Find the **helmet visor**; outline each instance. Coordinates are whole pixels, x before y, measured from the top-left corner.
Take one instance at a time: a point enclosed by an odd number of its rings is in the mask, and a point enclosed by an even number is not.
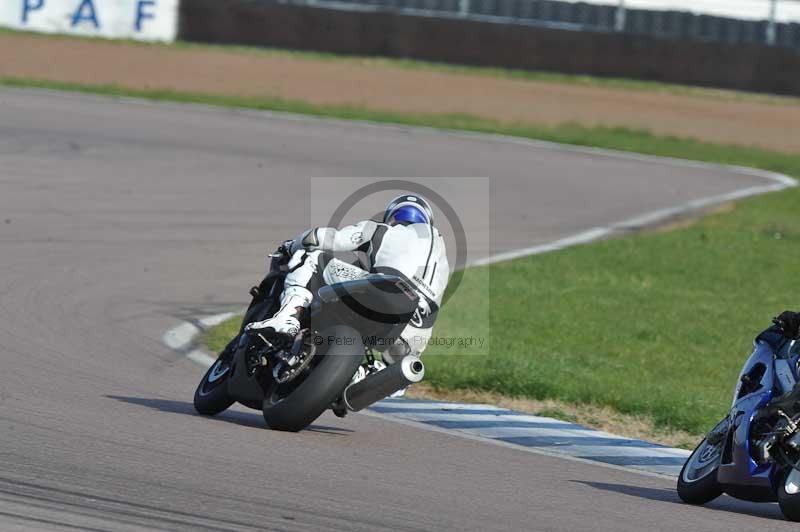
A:
[[[393,225],[399,223],[405,225],[416,223],[429,223],[428,217],[420,208],[413,205],[404,205],[395,210],[387,221],[388,224]]]

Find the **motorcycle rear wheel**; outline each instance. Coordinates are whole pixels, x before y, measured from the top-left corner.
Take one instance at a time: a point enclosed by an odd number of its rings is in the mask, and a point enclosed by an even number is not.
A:
[[[339,396],[350,381],[361,363],[364,353],[364,345],[358,332],[349,327],[341,325],[332,327],[321,333],[320,337],[327,342],[330,337],[338,340],[328,346],[324,354],[318,354],[321,358],[309,375],[293,390],[285,396],[274,393],[265,398],[262,409],[263,416],[268,426],[274,430],[297,432],[305,428],[325,412]]]
[[[687,460],[682,469],[678,478],[677,491],[680,498],[688,504],[700,505],[708,503],[722,495],[723,490],[717,479],[717,473],[721,459],[722,441],[714,445],[708,443],[704,438]]]

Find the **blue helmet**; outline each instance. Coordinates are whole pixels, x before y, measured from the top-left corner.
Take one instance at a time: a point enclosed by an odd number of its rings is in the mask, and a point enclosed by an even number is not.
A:
[[[408,194],[404,194],[393,199],[388,205],[384,213],[383,222],[392,225],[398,224],[407,225],[416,223],[433,224],[433,212],[427,201],[419,196]]]

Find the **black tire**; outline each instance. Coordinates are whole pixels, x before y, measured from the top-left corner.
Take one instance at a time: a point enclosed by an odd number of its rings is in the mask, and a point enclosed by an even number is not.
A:
[[[262,410],[265,421],[271,429],[294,432],[304,429],[320,416],[338,398],[357,370],[363,358],[364,348],[361,338],[357,331],[347,326],[335,326],[321,333],[322,338],[333,337],[345,341],[329,346],[324,354],[318,354],[321,358],[307,378],[285,397],[276,400],[274,395],[264,400]]]
[[[699,505],[708,503],[722,495],[723,489],[717,480],[717,476],[721,455],[722,441],[715,445],[710,445],[704,438],[687,460],[682,469],[678,478],[677,491],[680,498],[688,504]]]
[[[197,387],[194,396],[194,406],[197,412],[203,415],[215,415],[229,408],[236,401],[228,395],[227,382],[230,376],[230,361],[220,356],[216,362],[210,367]]]
[[[778,500],[780,508],[783,514],[788,520],[797,522],[800,521],[800,472],[790,467],[779,476],[780,480],[777,489]],[[789,484],[789,491],[787,491],[787,484]]]

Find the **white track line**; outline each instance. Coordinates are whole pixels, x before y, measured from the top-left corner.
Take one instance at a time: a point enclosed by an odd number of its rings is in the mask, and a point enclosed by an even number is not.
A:
[[[196,349],[189,352],[186,357],[192,361],[206,368],[210,367],[217,359],[201,349]]]
[[[661,209],[642,214],[604,227],[597,227],[548,243],[501,253],[471,262],[468,266],[480,266],[560,250],[565,248],[606,238],[619,232],[636,230],[711,207],[733,201],[797,186],[797,180],[781,174],[737,167],[726,167],[737,172],[769,180],[773,183],[759,186],[754,186],[718,195],[695,199],[675,207]]]
[[[237,314],[234,312],[227,312],[225,313],[217,314],[209,316],[204,317],[198,320],[198,321],[204,329],[210,328],[220,324],[225,321],[235,316]]]
[[[200,330],[195,324],[187,321],[182,323],[179,325],[170,329],[163,335],[162,339],[163,343],[173,350],[178,351],[182,351],[190,347],[194,339]]]
[[[216,358],[210,355],[200,346],[195,346],[197,338],[200,333],[225,321],[237,315],[237,312],[226,312],[217,314],[205,316],[198,319],[193,322],[186,321],[168,330],[162,337],[163,343],[173,350],[179,352],[184,353],[187,358],[205,367],[209,367],[215,362]]]

